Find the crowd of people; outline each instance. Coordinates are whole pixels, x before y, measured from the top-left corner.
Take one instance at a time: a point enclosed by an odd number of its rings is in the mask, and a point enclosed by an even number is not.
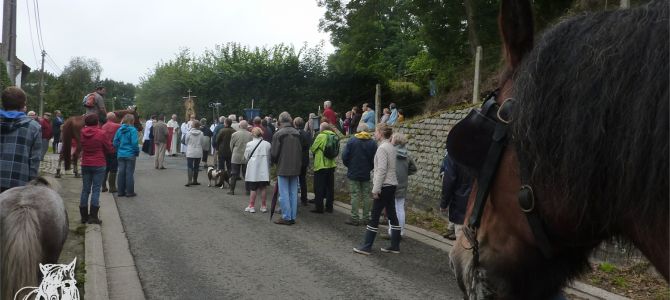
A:
[[[166,124],[164,115],[148,117],[142,135],[142,151],[154,156],[154,167],[159,170],[165,169],[165,156],[184,155],[187,166],[186,187],[200,185],[198,178],[201,168],[209,166],[209,156],[213,157],[213,167],[227,174],[230,179],[228,194],[234,195],[238,181],[244,180],[244,189],[250,200],[244,212],[256,213],[256,200],[260,200],[260,212],[267,212],[267,190],[273,180],[271,173],[274,164],[281,217],[273,223],[290,226],[296,223],[299,197],[301,206],[315,205],[311,212],[316,214],[333,213],[337,159],[340,154],[347,171],[352,205],[350,217],[345,223],[353,226],[366,225],[363,241],[353,252],[369,255],[376,237],[381,215],[385,214],[389,222],[388,237],[391,241],[389,248],[380,248],[382,252],[399,253],[400,240],[404,234],[405,214],[404,206],[409,176],[417,172],[417,167],[407,148],[407,138],[401,133],[394,133],[391,125],[404,122],[402,112],[392,102],[379,121],[375,119],[374,108],[366,103],[345,113],[345,119],[338,118],[330,101],[325,101],[322,115],[311,114],[307,121],[283,111],[276,120],[271,116],[253,118],[250,123],[241,116],[232,115],[219,117],[209,127],[206,119],[197,120],[193,114],[180,125],[175,114]],[[81,131],[81,160],[83,183],[80,201],[81,222],[99,224],[99,196],[101,192],[116,192],[119,197],[135,197],[134,182],[135,159],[140,155],[139,134],[134,114],[117,115],[104,109],[105,88],[98,88],[94,93],[96,103],[83,117],[84,125]],[[53,119],[48,112],[39,119],[26,111],[25,94],[19,88],[11,87],[3,90],[0,114],[0,135],[2,175],[0,181],[2,191],[26,183],[37,175],[39,166],[51,139],[56,152],[63,118],[57,110]],[[472,179],[445,155],[442,171],[443,185],[442,212],[449,211],[450,231],[444,236],[453,240],[463,222],[465,207]],[[312,167],[315,199],[309,200],[307,196],[307,169]],[[341,152],[340,137],[351,135]]]

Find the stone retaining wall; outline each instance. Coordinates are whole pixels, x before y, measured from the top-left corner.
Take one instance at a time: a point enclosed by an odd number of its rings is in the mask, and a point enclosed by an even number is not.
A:
[[[414,175],[409,177],[409,191],[406,206],[415,209],[426,209],[438,207],[441,193],[441,181],[439,177],[439,171],[445,151],[446,138],[450,129],[459,121],[465,117],[471,108],[449,111],[439,115],[423,119],[410,121],[398,126],[394,126],[394,132],[402,132],[408,137],[408,149],[418,168],[418,172]],[[343,164],[339,156],[335,177],[336,191],[348,193],[348,181],[346,177],[347,168]],[[341,150],[343,151],[348,138],[342,138]]]

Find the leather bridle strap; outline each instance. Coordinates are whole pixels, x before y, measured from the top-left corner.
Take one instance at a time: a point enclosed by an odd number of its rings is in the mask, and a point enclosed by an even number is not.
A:
[[[488,197],[491,183],[493,183],[502,155],[507,144],[508,124],[501,122],[496,122],[496,124],[493,136],[493,141],[488,151],[487,156],[477,179],[478,185],[476,197],[472,212],[469,219],[469,227],[476,230],[480,225],[483,212],[486,200]]]
[[[520,208],[524,213],[527,219],[530,228],[542,253],[547,259],[553,256],[555,252],[550,245],[549,240],[543,226],[543,223],[537,211],[535,204],[535,195],[530,185],[525,184],[521,186],[518,199]]]

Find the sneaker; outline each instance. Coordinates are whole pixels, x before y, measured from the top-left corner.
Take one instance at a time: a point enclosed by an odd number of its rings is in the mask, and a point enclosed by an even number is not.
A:
[[[291,225],[293,225],[297,222],[295,220],[291,220],[289,221]]]
[[[262,206],[260,210],[262,213],[266,213],[267,212],[267,208],[264,206]]]
[[[282,219],[278,219],[280,220],[274,221],[275,224],[282,225],[292,225],[291,221]]]
[[[445,238],[449,240],[455,240],[456,238],[455,231],[451,229],[450,229],[442,236]]]
[[[370,256],[371,252],[366,250],[355,248],[353,248],[353,251],[356,253],[368,256],[369,254]]]
[[[401,252],[398,250],[393,249],[390,247],[388,248],[380,248],[381,252],[387,253],[391,253],[398,254]]]
[[[345,221],[345,224],[354,226],[358,226],[359,224],[358,220],[355,220],[352,219]]]
[[[254,207],[246,207],[245,210],[245,212],[254,213],[256,212]]]

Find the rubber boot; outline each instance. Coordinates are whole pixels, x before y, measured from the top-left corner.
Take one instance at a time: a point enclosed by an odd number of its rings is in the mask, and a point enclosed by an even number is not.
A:
[[[368,225],[367,228],[365,235],[363,244],[357,247],[353,248],[353,251],[360,254],[366,255],[370,255],[373,243],[377,234],[377,228],[372,227]]]
[[[200,183],[196,180],[198,180],[198,176],[199,172],[197,169],[193,171],[193,180],[192,185],[200,185]]]
[[[81,217],[81,224],[85,224],[88,222],[89,216],[88,210],[89,210],[88,206],[84,207],[79,207],[79,209]]]
[[[109,175],[108,179],[109,191],[111,193],[116,193],[117,191],[116,183],[117,177],[117,172],[110,172]]]
[[[102,221],[99,219],[98,214],[99,210],[99,206],[91,206],[90,215],[89,214],[88,224],[102,224]]]
[[[192,181],[192,178],[193,174],[190,170],[186,172],[188,177],[187,181],[188,182],[184,185],[188,187],[191,185]]]
[[[391,246],[387,248],[382,248],[380,249],[382,252],[399,254],[400,252],[399,246],[401,238],[401,228],[402,227],[398,226],[391,225]]]
[[[235,188],[237,180],[237,178],[238,177],[234,176],[230,179],[230,184],[229,182],[230,187],[230,191],[227,193],[230,195],[234,195]]]

